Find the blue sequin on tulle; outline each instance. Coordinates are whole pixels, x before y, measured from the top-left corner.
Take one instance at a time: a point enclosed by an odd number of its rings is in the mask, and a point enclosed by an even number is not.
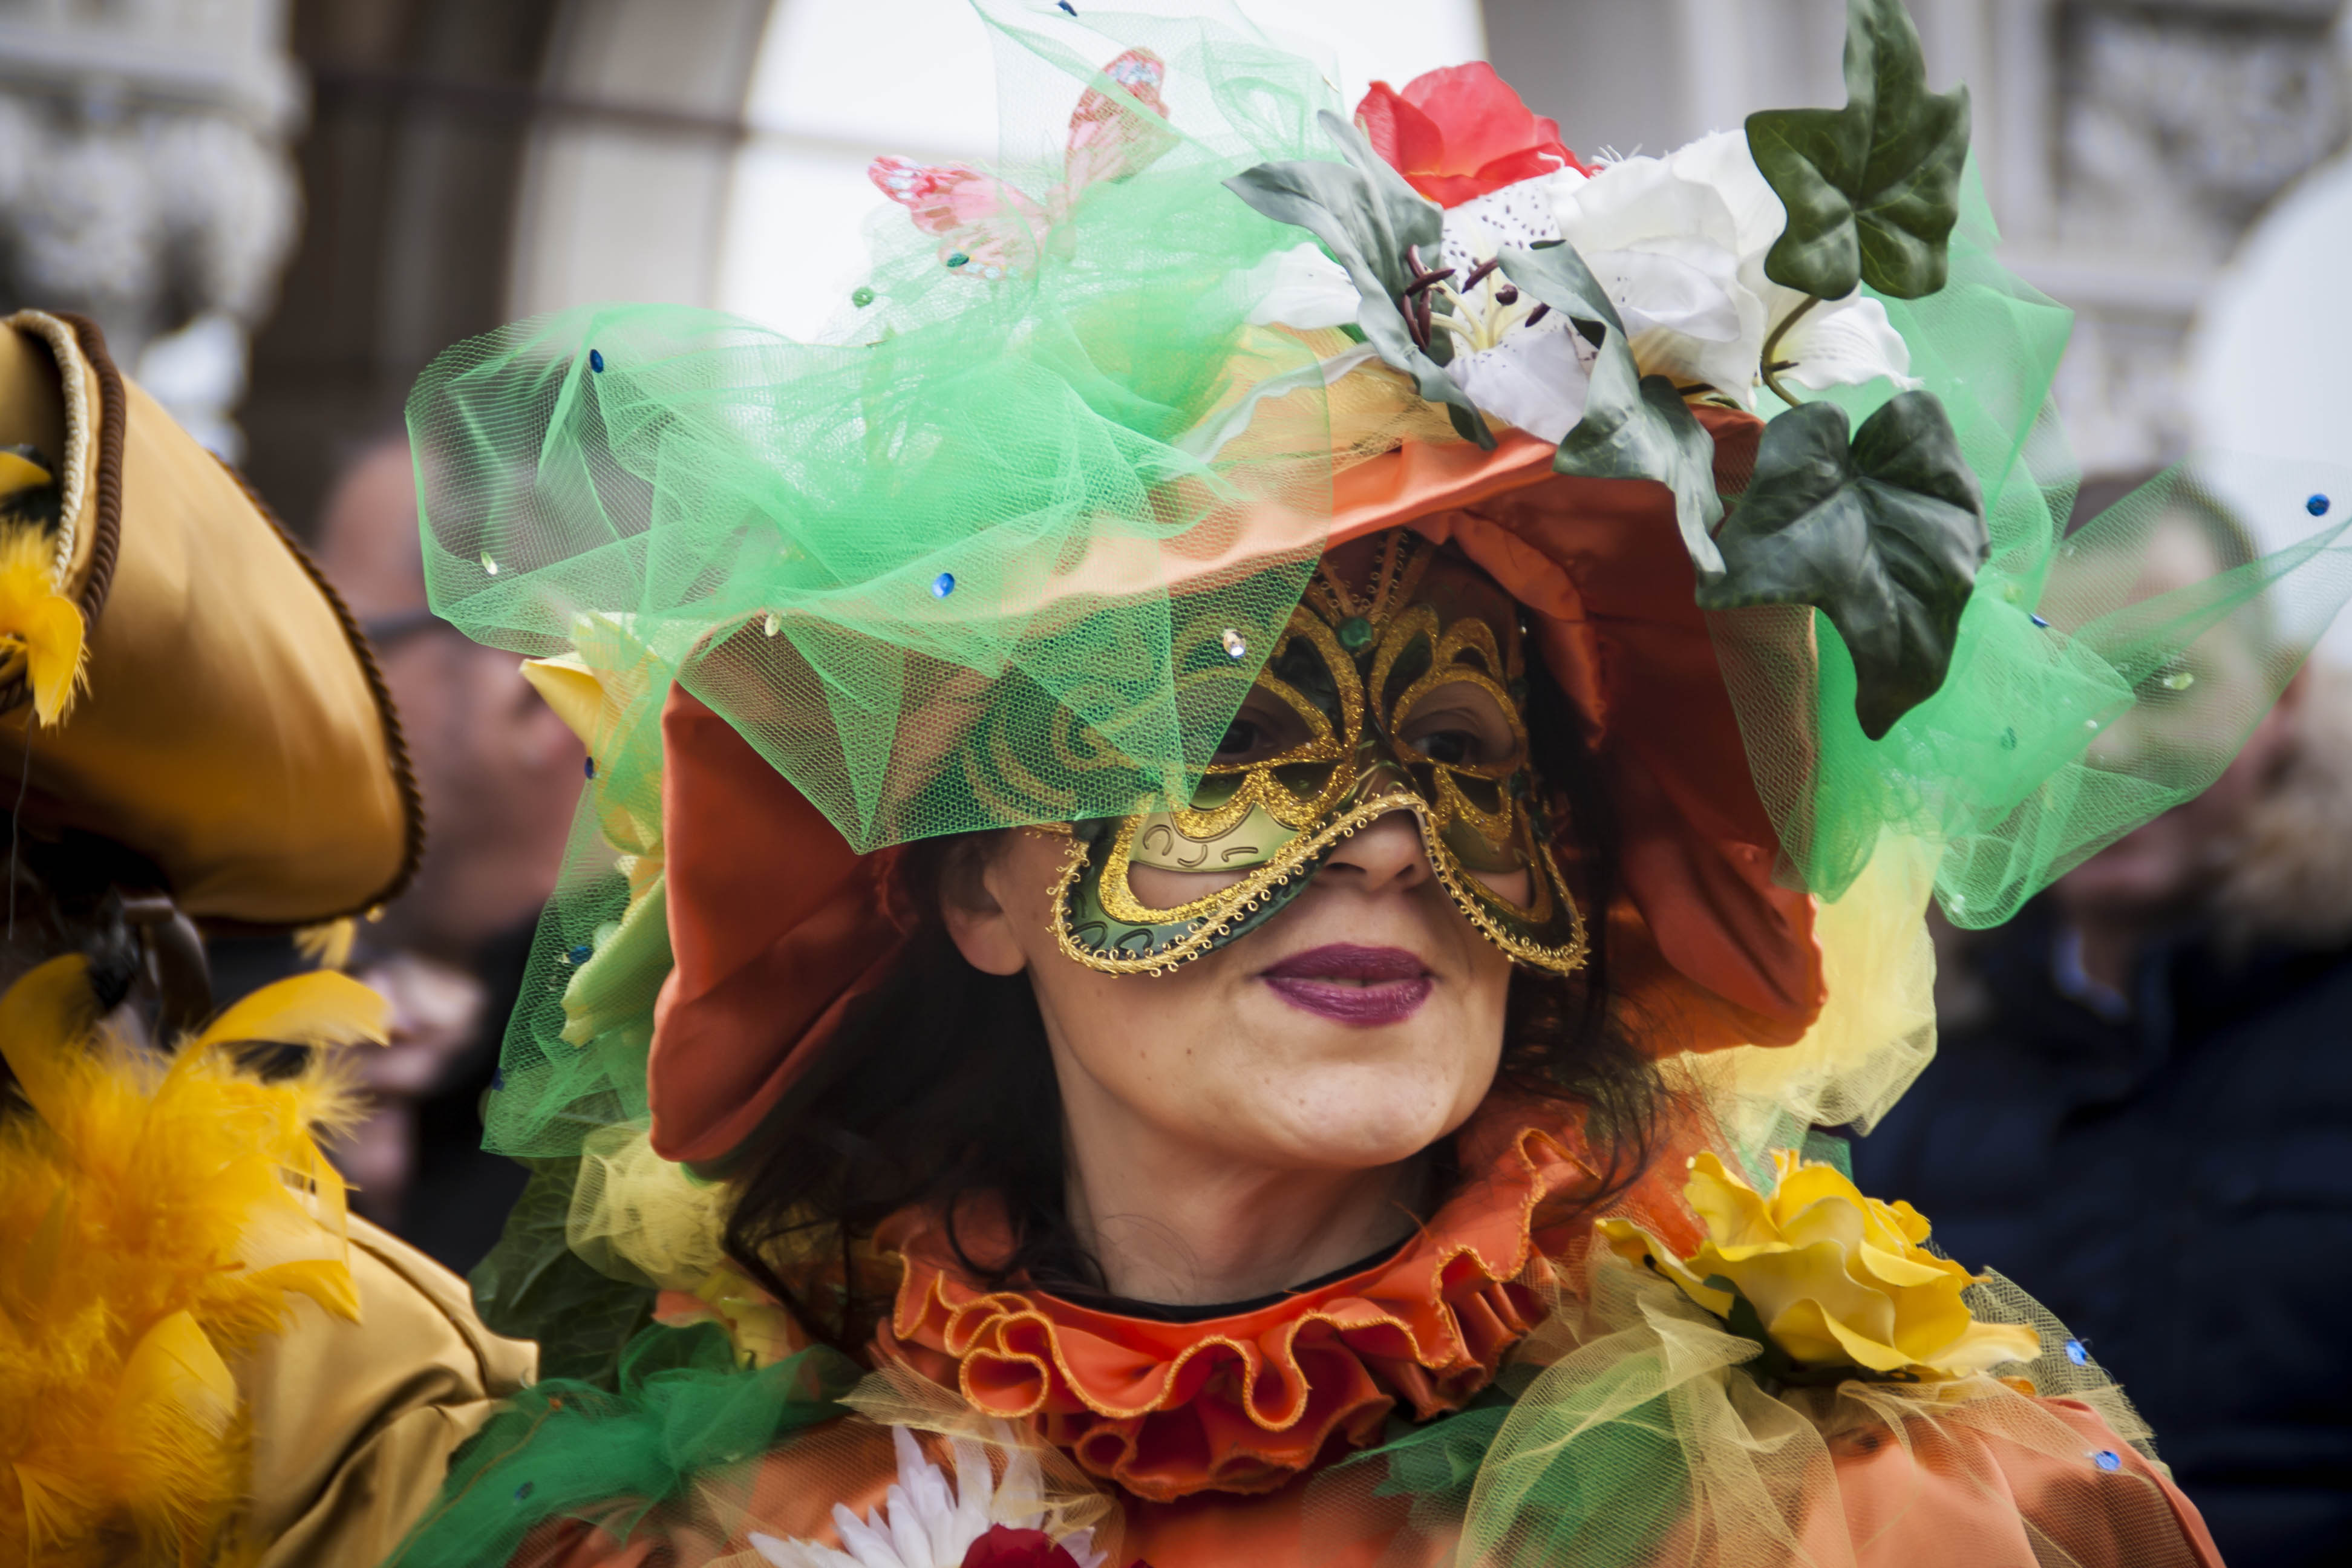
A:
[[[591,349],[589,355],[589,366],[593,373],[602,373],[605,367],[604,361],[600,351]]]
[[[2094,1462],[2101,1471],[2113,1472],[2119,1470],[2123,1465],[2121,1456],[2114,1450],[2100,1450],[2093,1455]]]
[[[2329,497],[2323,493],[2315,493],[2306,500],[2305,509],[2309,514],[2315,517],[2324,517],[2329,510],[2331,503]]]
[[[951,574],[943,572],[932,581],[931,591],[936,598],[945,598],[954,591],[956,586],[956,580]]]
[[[2077,1366],[2086,1365],[2090,1358],[2085,1344],[2078,1339],[2069,1339],[2065,1345],[2065,1354],[2070,1363]]]
[[[575,964],[585,964],[593,955],[593,949],[589,944],[580,944],[570,948],[568,954],[572,963]]]

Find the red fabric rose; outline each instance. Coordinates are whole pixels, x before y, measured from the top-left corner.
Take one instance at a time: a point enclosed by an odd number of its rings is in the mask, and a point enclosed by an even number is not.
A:
[[[1449,208],[1500,188],[1565,167],[1589,172],[1561,142],[1557,121],[1533,114],[1486,62],[1473,62],[1428,72],[1412,80],[1401,93],[1376,80],[1357,109],[1355,118],[1375,151],[1424,196]]]
[[[1075,1557],[1041,1530],[1013,1528],[1000,1524],[992,1527],[971,1543],[961,1562],[961,1568],[1078,1568]]]
[[[1075,1556],[1042,1531],[995,1525],[971,1543],[960,1568],[1079,1568]],[[1139,1560],[1129,1568],[1149,1568],[1149,1564]]]

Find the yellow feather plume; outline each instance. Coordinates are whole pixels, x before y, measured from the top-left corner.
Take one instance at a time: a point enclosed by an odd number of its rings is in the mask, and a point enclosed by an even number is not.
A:
[[[350,976],[329,970],[293,977],[257,990],[223,1012],[194,1041],[198,1048],[250,1041],[267,1041],[310,1045],[382,1044],[388,1038],[389,1008],[384,997]]]
[[[55,484],[55,478],[49,468],[16,451],[0,449],[0,501],[8,500],[26,491],[38,489]]]
[[[0,1053],[36,1111],[49,1117],[78,1053],[77,1047],[97,1022],[97,1001],[87,980],[87,961],[70,956],[47,963],[28,973],[0,997]]]
[[[40,530],[12,529],[0,538],[0,661],[12,663],[21,658],[38,722],[51,728],[62,721],[84,679],[85,625],[79,606],[58,591],[52,576],[54,544]]]
[[[348,967],[356,942],[358,924],[355,920],[346,918],[302,928],[293,933],[297,950],[321,969],[342,970]]]
[[[0,1117],[0,1562],[49,1568],[216,1562],[241,1554],[234,1523],[243,1483],[243,1422],[228,1363],[257,1339],[282,1328],[304,1297],[327,1311],[355,1319],[360,1305],[346,1261],[341,1183],[319,1145],[315,1130],[354,1116],[349,1073],[324,1049],[299,1076],[267,1084],[242,1071],[227,1045],[259,1038],[329,1045],[383,1037],[383,1001],[341,974],[308,974],[254,994],[167,1059],[112,1037],[97,1025],[83,959],[70,955],[31,972],[0,999],[0,1044],[24,1099]]]

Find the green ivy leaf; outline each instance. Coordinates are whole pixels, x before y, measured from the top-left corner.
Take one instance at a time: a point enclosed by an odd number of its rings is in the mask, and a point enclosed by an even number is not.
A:
[[[567,1224],[579,1168],[578,1158],[526,1161],[532,1173],[508,1217],[499,1240],[468,1278],[480,1321],[496,1332],[541,1343],[541,1376],[572,1378],[610,1388],[615,1386],[624,1348],[650,1318],[656,1291],[652,1286],[629,1284],[606,1277],[572,1251],[567,1240]]]
[[[1916,299],[1940,289],[1947,279],[1948,237],[1957,219],[1958,182],[1969,142],[1969,100],[1964,86],[1944,95],[1927,92],[1918,36],[1900,0],[1848,0],[1849,24],[1843,62],[1849,102],[1840,110],[1811,109],[1760,111],[1748,117],[1746,127],[1752,156],[1788,211],[1787,227],[1767,255],[1765,273],[1773,282],[1825,299],[1842,299],[1862,282],[1890,297]]]
[[[1721,578],[1701,581],[1697,601],[1707,609],[1795,603],[1817,607],[1829,617],[1852,654],[1857,675],[1856,717],[1874,741],[1938,689],[1947,675],[1961,613],[1990,547],[1979,489],[1939,400],[1926,391],[1900,393],[1865,420],[1848,446],[1848,416],[1828,402],[1807,403],[1770,421],[1761,437],[1753,480],[1717,539],[1726,567]]]
[[[1724,513],[1713,479],[1713,441],[1666,376],[1641,377],[1614,305],[1572,246],[1561,243],[1528,250],[1507,247],[1498,253],[1502,270],[1515,286],[1561,314],[1599,351],[1591,369],[1583,415],[1559,447],[1554,465],[1558,472],[1599,478],[1654,479],[1674,491],[1679,531],[1703,580],[1720,574],[1722,562],[1710,535]]]
[[[1457,432],[1488,449],[1495,439],[1468,396],[1443,369],[1451,353],[1451,338],[1442,331],[1433,335],[1430,351],[1422,350],[1406,325],[1409,247],[1418,247],[1432,265],[1439,254],[1443,235],[1443,210],[1419,195],[1371,149],[1358,130],[1326,110],[1318,119],[1347,161],[1305,160],[1256,164],[1223,183],[1247,204],[1265,216],[1307,230],[1347,271],[1361,297],[1357,325],[1387,363],[1412,378],[1423,399],[1445,403]]]

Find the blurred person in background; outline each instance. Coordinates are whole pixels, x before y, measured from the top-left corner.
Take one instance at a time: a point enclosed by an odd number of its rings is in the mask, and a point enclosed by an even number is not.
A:
[[[525,1177],[520,1168],[482,1149],[481,1097],[492,1083],[506,1019],[513,1008],[538,914],[558,875],[585,755],[577,739],[521,678],[516,657],[476,645],[429,611],[418,535],[414,473],[404,435],[371,442],[347,466],[329,493],[318,535],[321,563],[369,634],[406,726],[409,751],[432,829],[412,889],[362,931],[354,971],[393,1003],[394,1046],[368,1064],[376,1110],[338,1153],[361,1209],[461,1273],[488,1251]]]
[[[2125,1384],[2234,1568],[2330,1563],[2352,1533],[2352,1431],[2342,1416],[2352,1363],[2334,1307],[2352,1288],[2352,677],[2317,664],[2301,670],[2212,787],[2095,854],[1995,932],[1943,932],[1938,1058],[1853,1155],[1864,1188],[1900,1194],[1937,1216],[1937,1237],[1958,1258],[1996,1257],[2080,1337],[2069,1355],[2094,1358]],[[2237,695],[2273,653],[2255,616],[2217,626],[2179,662],[2151,674],[2136,710],[2103,735],[2091,758],[2133,747],[2226,745],[2242,723]],[[2088,547],[2070,583],[2053,579],[2053,617],[2070,593],[2132,605],[2251,562],[2254,549],[2235,520],[2184,493],[2149,525],[2144,556]],[[2075,517],[2091,518],[2136,487],[2124,479],[2085,486]]]

